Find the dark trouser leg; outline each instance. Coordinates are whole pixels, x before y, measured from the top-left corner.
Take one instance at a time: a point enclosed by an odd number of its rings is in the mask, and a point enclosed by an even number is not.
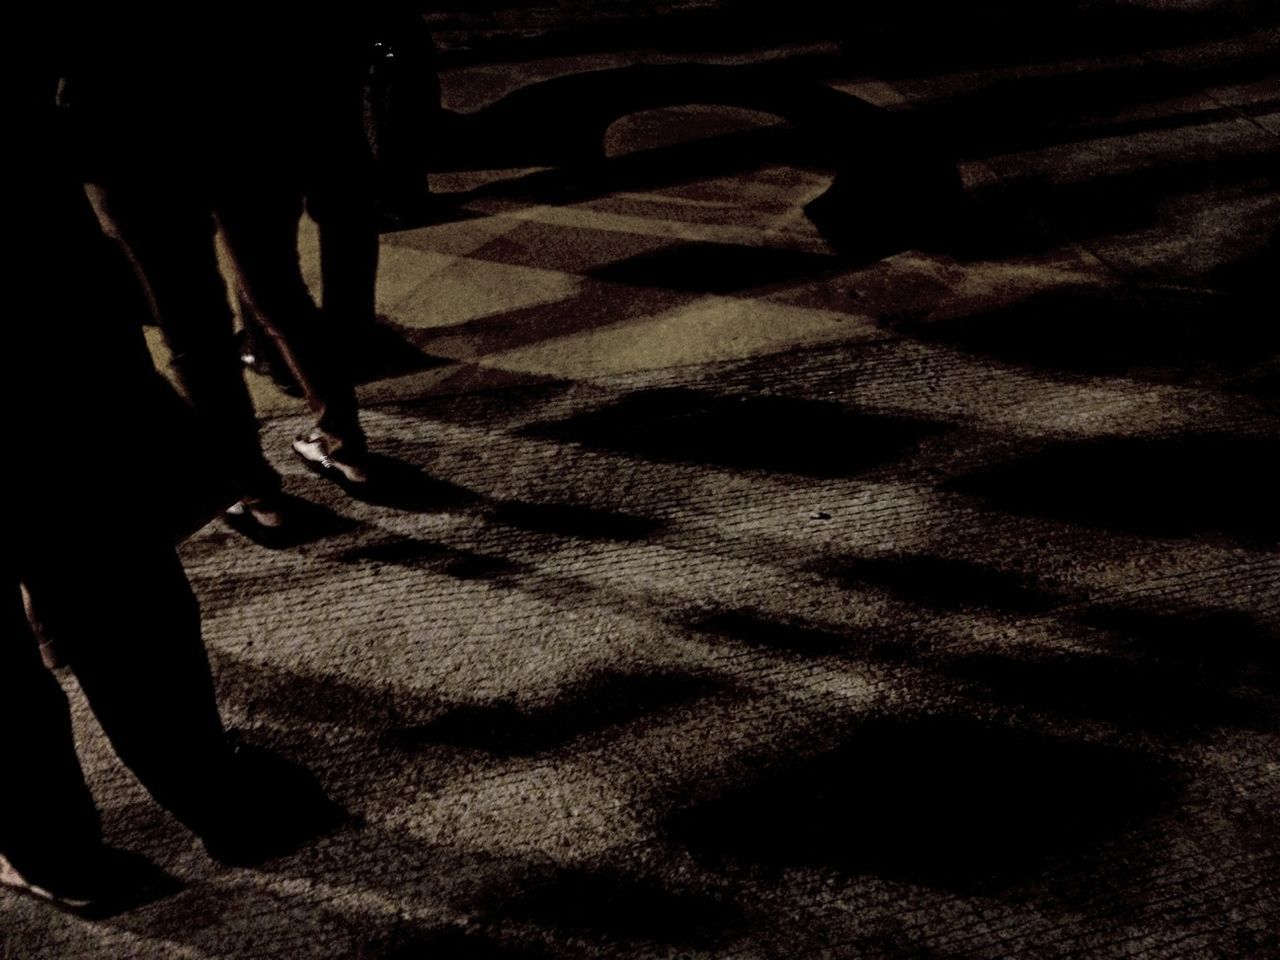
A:
[[[88,192],[106,232],[123,246],[148,292],[153,311],[173,356],[173,369],[218,457],[224,462],[224,471],[242,495],[268,495],[279,490],[280,478],[264,458],[259,441],[257,420],[241,371],[225,284],[218,270],[212,214],[194,197],[184,196],[182,190],[164,191],[138,183],[90,187]]]
[[[359,335],[375,323],[375,289],[379,249],[379,236],[372,221],[359,216],[349,217],[327,217],[318,222],[319,229],[323,311],[335,329],[350,335]]]
[[[210,670],[201,639],[198,607],[175,553],[163,533],[148,531],[90,529],[86,534],[48,534],[36,556],[24,559],[23,576],[37,611],[75,675],[115,752],[156,799],[196,832],[206,832],[218,823],[220,792],[226,790],[230,758],[216,704]],[[125,542],[131,543],[127,553],[108,546]]]
[[[375,292],[379,253],[379,235],[371,215],[328,215],[318,222],[322,287],[322,308],[330,329],[352,359],[348,366],[358,366],[367,347],[366,336],[376,324]],[[241,314],[255,352],[268,368],[279,369],[282,375],[288,366],[265,328],[265,322],[243,292],[238,290]]]
[[[83,778],[74,747],[68,703],[55,677],[42,664],[22,606],[16,574],[11,572],[3,578],[3,620],[0,651],[0,766],[4,779],[0,789],[0,850],[25,873],[32,866],[54,868],[59,857],[71,860],[97,847],[101,838],[98,814]]]
[[[318,225],[322,287],[322,307],[334,328],[341,334],[359,334],[375,322],[375,290],[379,251],[378,215],[375,194],[376,173],[367,141],[360,125],[344,131],[346,136],[335,136],[329,150],[329,161],[314,173],[306,190],[306,209]]]
[[[333,326],[313,301],[301,273],[297,251],[297,228],[302,208],[301,192],[287,188],[242,190],[219,202],[217,213],[244,294],[291,369],[317,419],[317,426],[333,452],[363,453],[365,442],[359,423],[353,383]]]

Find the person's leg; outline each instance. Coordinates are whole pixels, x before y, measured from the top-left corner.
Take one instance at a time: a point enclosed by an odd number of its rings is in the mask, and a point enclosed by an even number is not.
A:
[[[51,549],[36,547],[24,563],[24,577],[34,609],[56,643],[59,655],[70,667],[116,753],[158,801],[198,832],[208,829],[215,811],[206,809],[229,760],[209,667],[201,640],[198,606],[166,534],[145,524],[129,531],[129,550],[107,546],[124,540],[125,530],[47,531]]]
[[[375,323],[375,290],[379,250],[379,236],[374,222],[359,211],[341,210],[318,219],[322,289],[322,309],[337,331],[346,336],[354,338],[365,334]]]
[[[217,214],[242,289],[265,329],[289,365],[317,419],[317,430],[329,454],[346,459],[360,459],[365,453],[365,440],[359,424],[354,386],[332,323],[314,303],[301,273],[297,251],[297,228],[302,206],[301,192],[286,187],[237,190],[219,202]]]
[[[323,310],[339,334],[358,336],[375,323],[375,290],[379,251],[379,217],[375,192],[377,174],[368,143],[360,127],[358,105],[346,105],[346,113],[355,115],[356,123],[335,124],[322,159],[313,165],[306,187],[306,208],[319,230]]]
[[[82,894],[89,900],[89,891],[83,890],[86,868],[93,863],[101,849],[101,834],[98,814],[83,777],[75,751],[68,703],[58,682],[41,662],[36,640],[28,625],[13,570],[0,583],[3,594],[3,621],[0,627],[0,769],[4,777],[0,792],[0,854],[14,875],[7,881],[16,883],[18,876],[58,896]]]
[[[105,231],[123,246],[147,291],[154,316],[171,351],[174,372],[211,444],[222,469],[241,495],[270,497],[280,490],[280,478],[262,454],[257,421],[240,367],[226,287],[218,269],[212,216],[196,197],[139,184],[92,185],[88,192]]]
[[[301,398],[303,394],[284,358],[280,355],[274,339],[267,333],[262,320],[237,283],[235,293],[239,317],[243,325],[237,340],[241,362],[248,369],[271,380],[280,390],[290,396]]]
[[[96,526],[83,516],[78,524],[53,531],[24,563],[24,578],[43,624],[49,629],[116,753],[154,798],[203,839],[211,855],[227,863],[250,864],[287,851],[340,822],[342,814],[306,770],[269,752],[235,745],[224,732],[201,634],[198,606],[172,546],[160,531],[132,531],[131,548],[126,554],[113,548],[126,534],[107,520]]]

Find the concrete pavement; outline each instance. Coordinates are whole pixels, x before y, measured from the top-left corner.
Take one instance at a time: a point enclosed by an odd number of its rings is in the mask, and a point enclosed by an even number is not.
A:
[[[443,37],[445,96],[460,138],[431,185],[459,202],[456,217],[384,237],[379,304],[395,342],[387,374],[361,387],[372,445],[420,470],[399,506],[359,504],[310,476],[286,454],[304,419],[295,402],[254,379],[267,445],[293,492],[333,511],[333,535],[286,551],[261,549],[212,524],[184,545],[228,722],[304,762],[366,823],[259,871],[217,869],[111,758],[70,679],[82,752],[112,842],[143,852],[185,884],[177,895],[104,922],[82,922],[0,894],[0,954],[8,960],[85,957],[234,958],[846,957],[851,958],[1263,958],[1280,956],[1280,698],[1276,692],[1280,593],[1274,273],[1280,117],[1274,27],[1170,34],[1164,46],[865,72],[821,35],[702,50],[592,48],[575,34],[493,27],[506,46],[467,48],[463,22]],[[783,108],[808,97],[854,97],[929,123],[955,150],[983,244],[958,250],[907,248],[865,265],[841,263],[801,209],[832,182],[821,138]],[[557,143],[503,142],[522,123],[560,130]]]

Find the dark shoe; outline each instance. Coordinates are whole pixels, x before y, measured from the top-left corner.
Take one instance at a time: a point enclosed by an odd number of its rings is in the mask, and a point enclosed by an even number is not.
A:
[[[366,487],[370,480],[367,455],[354,455],[345,450],[335,452],[327,439],[316,430],[311,433],[298,436],[292,443],[294,451],[313,472],[334,482],[350,492],[358,491]]]
[[[97,867],[96,857],[80,861],[53,865],[48,863],[24,865],[20,868],[4,855],[0,853],[0,884],[67,910],[74,912],[87,908],[106,891],[108,884]]]
[[[353,820],[339,805],[331,801],[310,771],[266,749],[242,743],[232,733],[233,753],[230,775],[234,782],[226,784],[225,803],[219,810],[213,825],[202,831],[202,839],[210,857],[227,866],[252,867],[293,852],[313,840]]]
[[[172,894],[181,889],[181,883],[141,856],[105,846],[97,846],[73,855],[43,851],[39,857],[20,858],[0,855],[0,884],[79,916],[94,918],[104,917]]]

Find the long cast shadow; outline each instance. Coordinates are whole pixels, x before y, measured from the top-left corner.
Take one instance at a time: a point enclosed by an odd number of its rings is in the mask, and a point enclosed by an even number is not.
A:
[[[1161,203],[1171,196],[1219,189],[1233,185],[1274,183],[1274,171],[1280,156],[1280,145],[1261,135],[1247,148],[1233,154],[1225,147],[1206,156],[1187,152],[1142,169],[1113,172],[1098,170],[1075,182],[1052,184],[1035,175],[1009,180],[1007,188],[1017,201],[1073,237],[1089,238],[1138,230],[1161,222]]]
[[[858,659],[880,649],[883,639],[863,631],[842,631],[795,621],[782,621],[748,610],[727,610],[697,619],[690,624],[691,629],[710,639],[721,638],[745,645],[811,657],[833,656],[850,659]]]
[[[496,502],[489,514],[490,522],[527,531],[583,540],[602,540],[622,542],[643,541],[655,535],[666,526],[666,521],[575,504],[539,503],[524,501],[507,500]]]
[[[1274,25],[1278,15],[1266,5],[1246,2],[1196,5],[1097,5],[1085,8],[1075,0],[1052,0],[1029,7],[1014,0],[994,0],[975,7],[936,0],[914,0],[889,6],[834,8],[833,35],[846,37],[847,56],[862,67],[898,76],[971,67],[1045,62],[1066,57],[1094,58],[1233,37]]]
[[[1120,66],[1100,65],[1094,70],[1068,70],[1053,76],[1015,76],[998,83],[957,91],[935,103],[924,104],[919,108],[920,122],[933,125],[962,155],[988,155],[1056,144],[1077,143],[1096,138],[1194,127],[1202,124],[1240,119],[1241,113],[1252,109],[1274,110],[1275,100],[1266,99],[1242,109],[1206,105],[1196,109],[1173,109],[1164,114],[1124,116],[1128,108],[1201,93],[1208,85],[1264,77],[1273,70],[1273,64],[1228,59],[1194,72],[1159,63],[1141,61]]]
[[[479,932],[453,926],[422,931],[406,931],[402,929],[376,937],[360,946],[353,960],[550,960],[559,954],[531,944],[508,944]]]
[[[529,569],[524,565],[506,558],[454,547],[436,541],[405,537],[397,537],[350,549],[338,554],[336,559],[344,563],[359,563],[370,562],[400,566],[446,575],[459,580],[487,580],[515,576]]]
[[[651,287],[593,285],[582,288],[569,298],[501,311],[443,328],[429,328],[412,332],[411,337],[419,349],[444,351],[459,357],[480,357],[602,328],[614,327],[632,319],[643,318],[666,311],[692,298],[688,292]]]

